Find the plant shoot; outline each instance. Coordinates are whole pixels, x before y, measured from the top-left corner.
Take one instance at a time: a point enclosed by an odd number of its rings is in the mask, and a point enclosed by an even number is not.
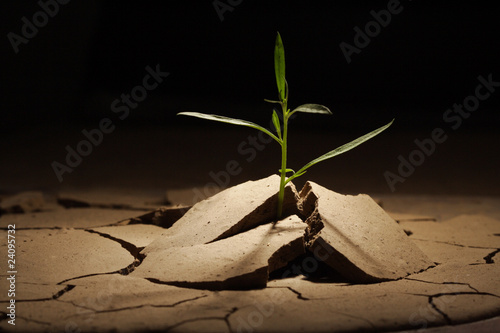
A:
[[[280,219],[282,215],[284,192],[286,184],[296,178],[303,175],[310,167],[320,162],[341,154],[350,150],[379,134],[386,129],[393,123],[394,119],[387,124],[375,130],[337,148],[311,161],[296,171],[292,170],[287,167],[287,153],[288,121],[293,114],[297,112],[322,114],[331,115],[331,111],[325,106],[316,104],[303,104],[292,110],[288,109],[288,94],[289,90],[285,75],[285,55],[283,43],[280,35],[278,32],[275,44],[274,53],[274,63],[276,82],[278,90],[278,100],[264,100],[270,103],[278,104],[281,106],[282,122],[275,109],[273,110],[272,121],[276,134],[265,128],[257,124],[245,120],[230,118],[218,115],[198,113],[196,112],[182,112],[177,115],[191,116],[199,118],[254,128],[263,132],[275,140],[281,147],[281,167],[279,171],[281,177],[280,182],[278,196],[277,218]],[[287,177],[290,172],[291,176]]]

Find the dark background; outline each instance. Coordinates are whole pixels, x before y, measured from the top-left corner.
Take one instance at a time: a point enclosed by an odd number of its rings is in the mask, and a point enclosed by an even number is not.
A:
[[[232,11],[224,12],[222,21],[211,1],[72,1],[59,7],[58,13],[15,53],[7,37],[9,31],[20,35],[24,16],[30,21],[41,8],[37,1],[5,1],[1,3],[2,91],[0,104],[2,149],[0,189],[7,191],[31,188],[53,189],[63,186],[110,186],[177,187],[202,185],[212,181],[207,171],[219,172],[232,159],[246,163],[235,147],[255,131],[175,116],[179,111],[196,111],[243,118],[263,124],[269,124],[272,105],[263,102],[263,98],[277,98],[272,60],[276,31],[281,33],[285,47],[291,107],[310,102],[327,105],[335,114],[331,117],[304,115],[293,121],[294,138],[290,160],[294,167],[396,118],[394,125],[382,136],[355,151],[310,171],[310,178],[346,192],[391,192],[383,175],[386,170],[397,173],[398,155],[407,156],[415,147],[414,140],[428,138],[433,129],[443,127],[449,137],[404,183],[396,185],[400,193],[499,194],[496,170],[500,165],[498,156],[499,92],[494,93],[455,131],[442,120],[445,111],[474,93],[480,75],[499,81],[499,10],[485,1],[452,2],[448,1],[400,1],[401,10],[348,64],[339,46],[342,41],[354,45],[354,27],[364,28],[373,18],[369,11],[386,9],[389,1],[233,1]],[[75,146],[82,138],[81,130],[97,128],[100,118],[111,118],[117,128],[60,184],[50,165],[55,160],[64,162],[66,145]],[[143,81],[146,66],[155,67],[171,74],[121,121],[110,109],[113,101]],[[229,179],[231,184],[276,172],[279,151],[276,147],[266,149],[238,175]]]

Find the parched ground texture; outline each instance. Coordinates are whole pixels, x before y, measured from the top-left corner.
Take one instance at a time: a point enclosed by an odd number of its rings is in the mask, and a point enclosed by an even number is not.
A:
[[[324,272],[323,264],[306,254],[272,274],[266,287],[252,290],[217,290],[177,286],[134,274],[144,259],[140,252],[163,234],[189,209],[188,191],[167,193],[170,202],[155,194],[96,191],[90,194],[82,191],[69,191],[53,197],[39,193],[26,193],[17,198],[7,197],[1,198],[0,232],[1,236],[0,330],[11,332],[300,332],[336,332],[426,330],[430,332],[471,331],[493,332],[500,324],[500,199],[491,197],[407,196],[383,196],[374,198],[403,228],[410,239],[435,263],[432,267],[393,281],[364,284],[352,283],[337,275]],[[9,233],[15,238],[15,265],[7,267]],[[15,287],[15,326],[12,321],[8,291]],[[160,206],[165,206],[161,214],[153,212]]]

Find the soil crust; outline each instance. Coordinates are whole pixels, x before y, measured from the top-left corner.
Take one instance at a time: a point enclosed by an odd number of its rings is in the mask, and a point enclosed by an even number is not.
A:
[[[435,328],[442,332],[456,330],[493,331],[500,323],[500,296],[500,227],[498,198],[413,197],[387,196],[380,203],[366,195],[344,196],[309,181],[298,195],[292,184],[287,188],[286,215],[278,222],[274,216],[279,177],[273,176],[227,189],[190,207],[166,206],[153,210],[148,203],[165,201],[164,192],[156,198],[138,193],[136,201],[130,191],[124,197],[94,196],[63,193],[54,198],[42,192],[0,196],[0,236],[7,240],[15,224],[15,273],[0,272],[0,290],[6,291],[13,287],[11,276],[15,274],[15,299],[4,292],[0,293],[0,331],[57,332],[66,331],[97,332],[208,332],[383,332]],[[9,261],[7,242],[1,242],[1,262]],[[13,313],[7,308],[15,300],[15,326],[10,323]]]

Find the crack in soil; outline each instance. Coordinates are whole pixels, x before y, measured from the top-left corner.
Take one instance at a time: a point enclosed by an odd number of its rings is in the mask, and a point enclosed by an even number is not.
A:
[[[69,278],[59,282],[58,281],[57,285],[65,284],[64,283],[75,280],[88,277],[104,275],[118,274],[122,274],[120,272],[125,269],[127,269],[128,268],[124,268],[117,271],[100,273],[93,273],[75,277]],[[122,275],[124,275],[123,273]]]
[[[98,314],[103,314],[138,309],[146,307],[167,308],[172,308],[183,303],[195,301],[202,298],[208,297],[210,295],[203,295],[192,298],[179,301],[172,304],[157,305],[149,304],[141,304],[136,306],[132,306],[105,310],[96,310],[93,308],[75,303],[74,301],[69,301],[57,300],[60,302],[70,304],[78,308],[87,310],[87,312],[78,313],[65,317],[64,320],[66,320],[77,317],[90,315],[94,316]]]
[[[99,232],[94,230],[86,229],[81,229],[90,233],[96,234],[107,239],[114,241],[118,243],[134,257],[134,261],[126,267],[115,271],[110,272],[98,273],[93,273],[75,277],[69,278],[57,283],[58,285],[74,280],[87,277],[102,275],[118,274],[123,275],[128,275],[136,269],[142,262],[145,256],[139,252],[143,249],[137,247],[133,244],[105,233]]]
[[[87,309],[91,310],[96,314],[107,313],[138,309],[145,307],[166,308],[172,308],[183,303],[195,301],[202,298],[208,297],[210,295],[201,295],[203,296],[199,296],[179,301],[172,304],[162,304],[158,305],[150,304],[142,304],[140,305],[127,307],[111,309],[107,310],[97,310],[90,308],[84,307]],[[73,305],[78,306],[72,302],[71,302]]]
[[[435,305],[434,300],[442,296],[447,296],[470,295],[482,295],[495,297],[500,299],[500,296],[493,294],[485,292],[481,292],[477,291],[478,292],[456,292],[440,293],[431,295],[419,294],[412,293],[411,295],[428,297],[428,301],[430,305],[435,311],[441,315],[448,325],[452,325],[454,323],[449,316],[445,312],[438,308],[436,304]],[[449,282],[451,283],[442,283],[445,284],[460,284],[467,285],[469,284],[463,283]],[[425,282],[432,283],[434,282],[422,281],[420,282]],[[470,286],[470,288],[475,290],[476,289]],[[440,284],[439,282],[434,284]],[[421,280],[416,280],[419,281]]]
[[[56,300],[62,296],[76,287],[75,285],[69,285],[71,284],[67,285],[62,289],[52,295],[52,297],[43,298],[37,299],[16,299],[16,303],[27,302],[40,302],[45,301]],[[8,303],[8,301],[1,301],[0,303]]]
[[[314,301],[327,300],[334,299],[334,297],[329,297],[313,298],[313,299],[305,297],[298,291],[289,286],[272,286],[266,288],[279,289],[287,289],[298,296],[296,298],[304,301]],[[343,315],[352,318],[363,321],[367,323],[374,329],[377,327],[369,320],[368,319],[351,314],[338,311],[334,311],[335,313]],[[244,308],[248,306],[246,306],[241,308],[240,309]],[[231,332],[233,332],[232,329]]]
[[[387,280],[379,282],[380,283],[388,283],[396,281],[398,281],[406,279],[412,279],[407,277],[422,273],[427,271],[440,265],[440,263],[436,262],[434,262],[434,265],[430,265],[429,267],[425,268],[413,273],[408,273],[406,276],[402,277],[392,280]],[[350,283],[346,285],[356,285],[356,283]],[[417,281],[420,281],[416,279],[414,279]],[[426,281],[421,281],[424,282],[428,282]]]
[[[121,224],[126,224],[130,225],[135,224],[140,224],[155,225],[167,229],[171,227],[175,223],[184,216],[184,215],[192,206],[180,207],[161,207],[142,215],[138,216],[119,222]]]
[[[417,281],[419,282],[432,284],[443,285],[449,284],[456,285],[463,285],[468,287],[477,293],[479,293],[479,292],[476,288],[472,287],[469,283],[453,282],[436,282],[423,280],[412,278],[404,278],[407,280]]]
[[[364,321],[368,323],[372,328],[374,331],[376,328],[376,327],[371,321],[367,319],[362,317],[354,316],[354,315],[342,312],[335,311],[335,313],[347,316],[348,317]]]
[[[453,246],[463,247],[466,248],[485,249],[500,250],[500,249],[496,249],[492,247],[488,247],[474,246],[459,244],[450,243],[445,241],[441,241],[425,239],[415,238],[410,238],[414,240],[415,240],[432,242],[445,244]]]
[[[25,300],[16,300],[16,302],[34,302],[49,301],[53,300],[60,301],[59,298],[70,291],[76,287],[75,285],[66,285],[65,287],[52,295],[52,297],[48,298]],[[31,318],[26,318],[22,316],[18,316],[16,313],[16,319],[22,319],[28,322],[36,323],[37,324],[50,326],[54,323],[39,321]],[[8,319],[7,314],[6,312],[0,311],[0,322],[4,321]]]
[[[428,301],[431,307],[438,313],[442,316],[445,321],[446,321],[447,325],[451,325],[452,323],[452,322],[448,315],[439,309],[435,303],[434,302],[434,298],[440,296],[429,296],[428,299]]]
[[[311,300],[308,298],[303,296],[300,292],[296,290],[291,287],[287,286],[286,288],[288,289],[295,294],[296,294],[298,299],[308,301],[306,300]]]
[[[408,276],[409,276],[425,272],[433,268],[435,268],[441,264],[437,262],[434,262],[434,265],[430,265],[429,267],[422,269],[419,271],[412,273],[407,274],[407,276],[402,278],[396,280],[404,279]],[[389,281],[388,281],[386,282],[391,282]]]
[[[54,323],[40,321],[35,319],[20,316],[16,314],[16,319],[21,319],[26,321],[29,322],[41,325],[52,326],[53,324]],[[5,321],[8,319],[7,314],[6,312],[0,311],[0,322]]]
[[[134,261],[126,267],[115,271],[102,273],[93,273],[70,278],[62,281],[56,284],[62,284],[67,282],[92,276],[103,275],[117,274],[124,275],[128,275],[134,271],[136,267],[140,265],[145,256],[140,253],[141,249],[133,244],[123,240],[104,233],[93,230],[83,229],[85,231],[92,234],[96,234],[100,236],[108,239],[118,243],[134,257]]]
[[[124,276],[128,275],[135,270],[135,269],[140,263],[136,258],[131,264],[124,268],[120,269],[116,271],[100,273],[93,273],[75,277],[69,278],[62,281],[56,284],[58,285],[71,281],[79,279],[93,276],[106,275],[119,274]]]
[[[275,289],[287,289],[296,295],[297,295],[297,299],[304,300],[302,301],[319,300],[324,300],[333,298],[334,297],[317,298],[311,299],[306,297],[302,295],[302,293],[296,290],[289,286],[272,286],[266,288]]]
[[[226,288],[222,287],[224,281],[209,281],[197,282],[175,281],[164,281],[154,278],[150,278],[146,277],[145,279],[152,283],[157,284],[173,286],[181,288],[193,289],[198,290],[216,291],[235,290],[249,290],[247,289],[242,289]]]
[[[407,236],[410,236],[414,233],[412,231],[404,229],[403,231],[404,231]]]
[[[108,234],[93,230],[89,229],[85,229],[83,230],[87,232],[96,234],[100,236],[111,240],[117,242],[132,255],[135,259],[140,261],[141,263],[144,258],[144,255],[140,253],[141,249],[140,249],[136,246],[133,244],[121,239],[112,236]]]
[[[483,258],[485,260],[486,264],[492,264],[496,262],[493,259],[493,258],[496,254],[500,253],[500,249],[496,249],[498,250],[494,251]]]
[[[117,242],[134,257],[134,261],[126,267],[117,272],[122,275],[127,275],[134,271],[136,267],[140,265],[145,257],[141,252],[143,248],[140,248],[133,244],[121,239],[112,236],[108,234],[88,229],[84,229],[84,231],[97,234],[100,236],[111,240]]]
[[[451,282],[444,282],[441,284],[449,284],[464,285],[468,287],[474,291],[476,293],[480,293],[480,291],[473,287],[468,283]]]
[[[89,312],[95,313],[95,310],[87,306],[74,303],[74,301],[61,300],[59,299],[56,301],[63,303],[70,304],[75,307],[78,308],[86,310]],[[67,316],[63,319],[67,320],[69,318],[76,316],[77,315],[72,315],[71,316]],[[80,312],[82,313],[77,313],[81,315],[84,314],[88,314],[86,313]]]
[[[500,296],[491,293],[485,292],[469,292],[463,291],[465,292],[447,292],[439,293],[431,295],[421,294],[412,293],[412,295],[421,296],[425,296],[435,298],[443,296],[448,296],[467,295],[478,295],[491,296],[496,298],[500,298]]]
[[[469,292],[459,292],[457,293],[449,293],[452,295],[462,295],[460,294],[467,295],[478,295],[491,296],[496,298],[500,298],[498,295],[487,292],[475,292],[477,293]],[[440,295],[438,296],[443,296],[447,294],[442,294],[444,295]]]
[[[195,318],[184,320],[178,323],[168,327],[165,329],[161,331],[164,332],[168,332],[184,324],[198,321],[207,320],[223,320],[226,324],[230,332],[233,332],[230,325],[229,321],[229,317],[239,309],[236,307],[234,307],[223,317],[214,317],[216,316],[209,317],[205,317]]]
[[[52,299],[56,300],[62,296],[76,287],[75,285],[66,285],[66,287],[61,290],[53,295],[52,298]]]
[[[441,293],[433,295],[428,296],[429,298],[429,303],[435,311],[439,313],[444,319],[447,323],[447,325],[451,325],[454,323],[451,319],[445,312],[438,308],[436,304],[434,303],[434,299],[435,299],[442,296],[447,296],[468,295],[479,295],[492,296],[498,298],[500,298],[500,296],[493,294],[485,292],[452,292],[448,293]]]

